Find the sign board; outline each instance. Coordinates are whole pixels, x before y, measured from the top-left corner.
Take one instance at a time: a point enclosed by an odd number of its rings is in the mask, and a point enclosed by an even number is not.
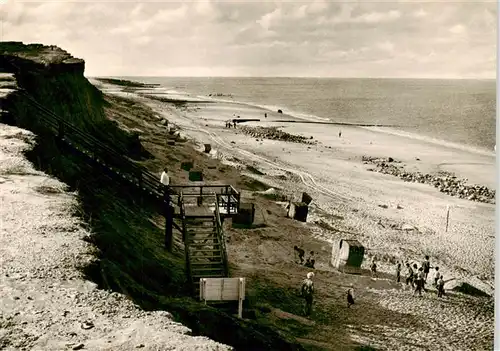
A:
[[[245,298],[245,278],[202,278],[200,281],[200,300],[207,302],[208,301],[239,301],[239,307],[238,314],[241,319],[242,317],[242,303]]]

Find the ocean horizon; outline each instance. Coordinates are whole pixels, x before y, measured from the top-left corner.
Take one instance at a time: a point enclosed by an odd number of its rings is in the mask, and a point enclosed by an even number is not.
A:
[[[125,79],[159,85],[167,92],[191,97],[202,98],[255,106],[273,111],[281,109],[289,115],[308,120],[326,120],[336,122],[385,124],[398,125],[396,130],[408,135],[413,135],[439,142],[458,144],[489,152],[493,152],[496,142],[496,79],[378,78],[367,78],[255,77],[155,77],[122,76],[113,78]]]

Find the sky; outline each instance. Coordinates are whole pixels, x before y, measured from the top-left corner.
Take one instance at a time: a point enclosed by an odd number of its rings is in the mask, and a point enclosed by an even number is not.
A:
[[[497,1],[382,1],[332,1],[320,0],[298,1],[214,1],[71,1],[50,1],[40,2],[7,0],[0,8],[0,15],[2,22],[1,39],[55,45],[86,61],[86,76],[221,76],[354,77],[469,78],[492,79],[496,78]]]

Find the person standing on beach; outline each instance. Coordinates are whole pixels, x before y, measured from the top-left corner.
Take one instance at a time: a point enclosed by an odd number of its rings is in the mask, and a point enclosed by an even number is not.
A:
[[[377,266],[375,261],[375,257],[371,259],[373,260],[372,261],[370,267],[371,272],[371,276],[372,278],[377,277]]]
[[[340,129],[338,134],[339,138],[341,138],[342,134],[342,132]]]
[[[425,256],[425,259],[422,264],[423,271],[424,277],[424,283],[426,283],[428,275],[430,271],[431,266],[430,265],[429,256]]]
[[[311,272],[307,273],[306,278],[303,282],[301,288],[301,293],[305,300],[305,307],[304,312],[306,316],[310,315],[312,311],[313,298],[314,288],[314,284],[312,280],[314,276],[314,272]]]
[[[439,271],[439,267],[435,267],[434,280],[434,286],[438,287],[438,281],[441,276],[441,273]]]
[[[418,273],[416,274],[415,289],[413,295],[414,297],[417,292],[421,298],[422,294],[422,291],[424,282],[424,278],[423,269],[421,266],[418,270]],[[416,267],[416,264],[413,266]]]
[[[401,263],[399,262],[397,263],[396,272],[396,279],[397,283],[400,283],[401,273]]]
[[[406,279],[406,285],[409,285],[409,283],[411,287],[414,288],[414,273],[413,269],[409,263],[406,263],[407,270]]]
[[[354,295],[353,286],[351,283],[351,287],[348,289],[347,294],[347,306],[348,308],[355,303],[354,300]]]
[[[265,118],[267,118],[267,113],[264,114]]]
[[[443,275],[440,275],[440,277],[437,282],[437,285],[438,297],[442,297],[444,293],[444,280]]]

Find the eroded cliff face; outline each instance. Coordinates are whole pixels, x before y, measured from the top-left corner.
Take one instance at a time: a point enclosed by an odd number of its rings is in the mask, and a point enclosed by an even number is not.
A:
[[[0,79],[0,105],[3,112],[1,122],[28,129],[39,135],[43,133],[40,121],[44,116],[40,112],[40,107],[44,108],[77,127],[93,135],[98,139],[112,145],[117,150],[132,158],[138,158],[145,155],[144,151],[140,144],[138,136],[119,129],[115,123],[106,119],[104,109],[105,103],[102,93],[89,82],[84,76],[85,61],[81,59],[75,58],[65,51],[55,46],[46,46],[39,44],[26,45],[20,42],[1,42],[0,47],[0,72],[4,74]]]

